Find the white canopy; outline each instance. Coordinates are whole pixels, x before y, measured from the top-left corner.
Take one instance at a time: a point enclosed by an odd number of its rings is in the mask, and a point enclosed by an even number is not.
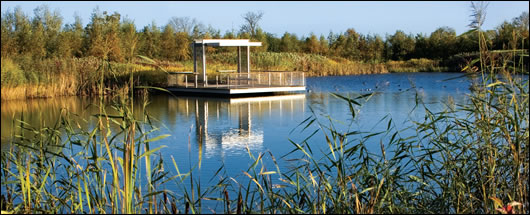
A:
[[[209,46],[260,46],[263,44],[260,42],[251,42],[247,39],[204,39],[200,40],[200,39],[194,41],[196,45],[201,45],[203,44]]]

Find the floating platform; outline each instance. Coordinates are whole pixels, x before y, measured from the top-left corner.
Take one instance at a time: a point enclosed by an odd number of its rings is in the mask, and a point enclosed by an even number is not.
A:
[[[229,87],[231,88],[225,87],[205,87],[191,88],[175,87],[171,87],[165,88],[172,92],[179,93],[196,94],[194,93],[201,94],[212,94],[231,95],[254,94],[271,94],[278,93],[299,92],[307,90],[305,86],[280,86],[276,87],[261,87],[243,88]]]
[[[298,71],[251,71],[250,56],[250,47],[257,46],[261,46],[261,42],[251,42],[247,39],[204,39],[202,40],[196,40],[191,44],[193,48],[193,71],[168,72],[168,83],[166,89],[171,92],[181,94],[202,94],[252,96],[266,94],[283,94],[295,92],[305,91],[305,77],[304,72]],[[211,47],[222,47],[224,46],[237,48],[237,69],[228,67],[214,71],[207,72],[206,52],[206,48]]]

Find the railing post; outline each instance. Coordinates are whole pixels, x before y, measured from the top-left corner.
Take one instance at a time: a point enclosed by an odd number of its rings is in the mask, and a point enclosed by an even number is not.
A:
[[[271,85],[271,74],[272,73],[268,72],[268,80],[269,84],[268,82],[269,88]]]
[[[198,79],[198,75],[196,72],[195,76],[195,80],[194,87],[197,88],[198,84],[197,77]]]
[[[303,71],[302,74],[302,85],[305,86],[305,75]]]
[[[282,81],[282,73],[284,72],[280,72],[280,73],[279,77],[280,75],[279,80],[279,85],[282,86],[283,86]]]
[[[290,82],[289,86],[292,86],[293,85],[293,81],[292,76],[293,76],[293,72],[290,72]]]
[[[217,89],[219,84],[218,83],[218,75],[216,75],[216,87]]]
[[[185,74],[185,88],[189,88],[188,87],[187,74]]]

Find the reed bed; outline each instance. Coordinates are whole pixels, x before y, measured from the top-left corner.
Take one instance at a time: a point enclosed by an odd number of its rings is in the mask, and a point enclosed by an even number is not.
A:
[[[133,71],[136,78],[134,84],[137,85],[163,86],[167,82],[166,77],[164,72],[156,67],[152,66],[147,66],[139,62],[120,63],[112,62],[94,57],[59,59],[45,59],[41,60],[24,57],[20,57],[16,59],[2,58],[2,72],[1,99],[5,100],[35,98],[43,98],[60,96],[87,95],[92,96],[99,95],[98,83],[100,80],[100,75],[104,77],[106,89],[101,93],[110,95],[122,91],[127,91],[127,84],[125,84],[129,77],[129,72]],[[111,69],[107,70],[102,74],[99,72],[101,67],[105,66],[108,64],[112,65]],[[170,65],[166,66],[171,69]]]
[[[315,76],[357,75],[366,74],[374,74],[389,73],[383,63],[365,63],[347,60],[347,59],[337,57],[329,58],[325,56],[315,54],[293,53],[258,52],[256,53],[251,53],[251,65],[253,69],[269,71],[304,71],[308,77]],[[222,67],[228,67],[231,65],[237,65],[237,57],[235,53],[228,52],[228,53],[213,54],[210,58],[214,65]]]
[[[389,61],[385,64],[389,71],[392,72],[446,72],[450,71],[449,67],[444,67],[440,66],[440,62],[436,60],[433,60],[422,58],[418,59],[412,59],[405,61]]]
[[[102,93],[109,94],[127,91],[125,83],[129,76],[126,71],[135,71],[135,86],[145,86],[166,87],[167,77],[163,71],[193,71],[193,62],[189,60],[180,62],[156,61],[156,67],[141,60],[137,60],[125,63],[109,62],[95,57],[75,58],[34,59],[27,57],[17,57],[16,59],[2,58],[1,68],[2,72],[1,99],[6,100],[63,96],[86,95],[91,96],[98,95],[97,83],[99,79],[97,71],[103,64],[112,64],[112,70],[108,70],[104,75],[107,89]],[[338,57],[327,57],[315,54],[290,53],[258,52],[251,54],[251,65],[253,70],[278,71],[304,71],[308,77],[313,76],[326,76],[376,74],[393,72],[447,71],[439,66],[437,61],[425,59],[413,59],[406,61],[390,61],[386,63],[367,63],[352,61]],[[236,53],[231,52],[211,54],[207,56],[207,74],[214,74],[219,70],[237,70],[237,64]]]

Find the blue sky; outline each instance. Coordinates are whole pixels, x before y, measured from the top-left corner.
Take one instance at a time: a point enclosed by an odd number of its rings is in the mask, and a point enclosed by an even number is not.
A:
[[[467,31],[471,13],[469,1],[408,2],[404,1],[376,2],[371,1],[365,2],[296,1],[292,2],[276,1],[240,2],[181,2],[133,1],[129,2],[123,1],[108,2],[100,1],[87,2],[83,1],[76,2],[52,1],[1,1],[1,8],[2,14],[7,10],[12,11],[15,6],[19,5],[26,14],[33,16],[33,11],[37,6],[45,4],[53,10],[58,9],[64,20],[63,23],[72,23],[76,12],[82,18],[83,26],[87,24],[94,9],[98,4],[101,11],[118,12],[124,17],[131,18],[139,29],[155,21],[158,26],[166,25],[171,17],[192,17],[205,24],[221,30],[222,35],[233,28],[236,32],[243,23],[242,14],[251,11],[263,11],[264,15],[259,25],[266,31],[280,36],[285,32],[295,33],[299,36],[308,36],[311,32],[317,35],[328,35],[331,29],[335,34],[343,32],[352,27],[358,32],[364,34],[378,34],[383,36],[387,33],[392,34],[397,30],[402,30],[406,33],[420,33],[429,34],[439,27],[446,26],[453,28],[459,34]],[[529,1],[490,1],[487,10],[486,20],[482,29],[492,29],[506,20],[510,21],[524,11],[528,11]]]

